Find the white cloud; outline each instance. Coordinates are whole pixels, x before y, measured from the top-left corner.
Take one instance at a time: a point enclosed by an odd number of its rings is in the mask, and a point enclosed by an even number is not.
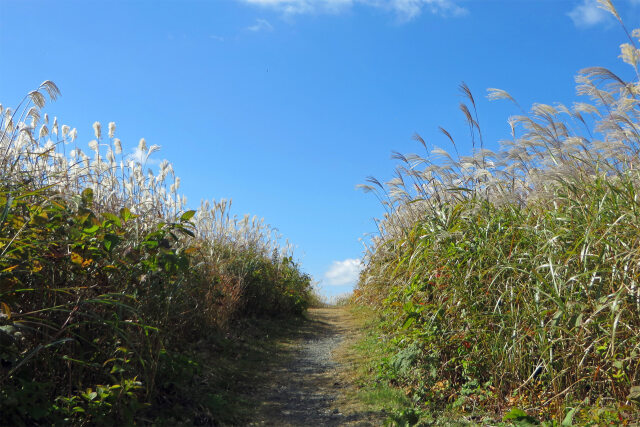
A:
[[[415,18],[421,14],[424,10],[434,14],[450,16],[458,16],[466,14],[467,10],[457,5],[454,0],[237,0],[250,4],[272,9],[286,15],[306,14],[317,13],[338,13],[351,9],[355,4],[391,11],[395,13],[401,20],[407,21]]]
[[[595,26],[608,20],[609,16],[608,12],[599,7],[597,0],[582,0],[582,3],[578,5],[567,14],[569,16],[577,27],[584,28]]]
[[[288,15],[290,15],[319,12],[338,12],[346,6],[351,6],[354,0],[239,0],[247,3],[273,9]]]
[[[256,23],[253,25],[246,28],[250,31],[256,32],[265,31],[273,31],[274,28],[267,20],[263,19],[256,19]]]
[[[342,261],[334,261],[324,275],[324,277],[329,285],[336,286],[351,284],[355,284],[358,280],[359,274],[363,267],[362,263],[360,259],[347,259]]]
[[[390,0],[392,1],[380,2],[381,7],[391,8],[398,16],[401,19],[409,21],[419,16],[424,9],[435,15],[454,16],[461,16],[467,14],[468,10],[459,6],[452,0]]]

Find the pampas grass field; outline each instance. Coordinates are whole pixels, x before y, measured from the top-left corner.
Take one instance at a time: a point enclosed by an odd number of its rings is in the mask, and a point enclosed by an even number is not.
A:
[[[126,156],[114,123],[93,125],[95,139],[80,144],[76,129],[60,123],[45,111],[47,99],[54,101],[61,93],[53,82],[47,81],[28,94],[16,109],[3,108],[0,128],[0,425],[127,425],[164,422],[166,412],[186,423],[213,423],[220,418],[220,402],[208,400],[206,385],[194,386],[200,369],[189,348],[227,330],[231,322],[256,316],[281,317],[300,315],[313,299],[310,277],[299,270],[288,244],[283,245],[275,230],[257,218],[231,216],[231,201],[204,201],[198,210],[186,210],[186,199],[179,193],[180,181],[170,163],[162,160],[154,173],[148,162],[159,147],[140,140],[133,155]]]
[[[620,47],[620,57],[628,67],[624,77],[600,67],[584,68],[575,79],[581,100],[571,105],[534,104],[527,113],[507,91],[489,88],[488,99],[512,103],[517,114],[508,119],[512,135],[496,152],[486,149],[472,91],[463,83],[459,88],[465,100],[460,106],[471,133],[472,153],[459,153],[456,142],[446,130],[441,129],[450,150],[436,148],[430,151],[420,135],[415,136],[424,154],[393,154],[399,162],[394,178],[384,184],[371,177],[362,189],[376,194],[387,212],[377,224],[379,232],[371,244],[354,298],[355,303],[374,307],[380,314],[386,345],[393,355],[380,361],[378,378],[404,389],[424,422],[447,410],[476,423],[485,417],[512,422],[546,422],[550,425],[637,423],[639,414],[632,392],[640,383],[640,209],[640,83],[638,69],[640,58],[640,30],[627,31],[611,1],[603,0],[599,4],[617,18],[627,38]],[[408,422],[404,414],[397,414],[397,423]]]

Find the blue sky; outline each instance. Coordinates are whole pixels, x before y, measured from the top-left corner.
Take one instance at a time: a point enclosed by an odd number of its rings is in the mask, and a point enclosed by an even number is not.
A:
[[[319,283],[325,296],[351,290],[363,251],[362,238],[376,230],[372,219],[382,213],[375,199],[354,189],[370,175],[387,181],[395,167],[389,153],[419,151],[411,136],[418,131],[429,144],[450,148],[438,129],[441,125],[453,134],[461,151],[470,151],[467,127],[460,111],[458,86],[463,80],[474,91],[487,146],[495,148],[508,134],[507,117],[517,112],[507,104],[486,101],[487,87],[507,89],[522,105],[575,101],[574,76],[580,68],[603,65],[630,79],[633,71],[618,60],[618,46],[626,41],[620,27],[590,0],[299,0],[64,1],[1,0],[0,11],[0,103],[14,107],[24,95],[46,79],[55,81],[63,95],[48,111],[62,122],[77,127],[79,141],[91,141],[93,121],[116,121],[122,143],[133,149],[141,137],[163,148],[155,157],[169,159],[183,182],[181,188],[193,208],[203,199],[233,198],[236,214],[252,213],[264,218],[297,246],[297,258]],[[619,0],[615,3],[629,28],[640,27],[640,0]]]

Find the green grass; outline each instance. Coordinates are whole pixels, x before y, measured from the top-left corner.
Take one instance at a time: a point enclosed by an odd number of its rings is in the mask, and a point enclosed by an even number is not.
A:
[[[357,385],[356,399],[365,411],[378,411],[390,412],[408,407],[411,403],[402,390],[396,388],[377,378],[379,361],[389,355],[389,347],[378,338],[382,332],[376,322],[377,316],[372,310],[366,307],[350,307],[351,312],[356,320],[357,327],[360,331],[359,338],[348,346],[346,357],[352,370],[348,373],[351,381]]]

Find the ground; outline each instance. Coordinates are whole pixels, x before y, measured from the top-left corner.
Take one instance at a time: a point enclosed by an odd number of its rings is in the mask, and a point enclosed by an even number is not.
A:
[[[363,408],[354,397],[356,387],[349,372],[351,368],[346,349],[358,338],[354,320],[348,310],[337,307],[310,309],[308,313],[308,320],[299,324],[279,340],[275,356],[270,363],[265,363],[262,375],[257,375],[255,384],[248,388],[248,400],[256,402],[255,413],[249,417],[251,426],[371,426],[382,425],[384,418],[382,413],[370,411]]]

